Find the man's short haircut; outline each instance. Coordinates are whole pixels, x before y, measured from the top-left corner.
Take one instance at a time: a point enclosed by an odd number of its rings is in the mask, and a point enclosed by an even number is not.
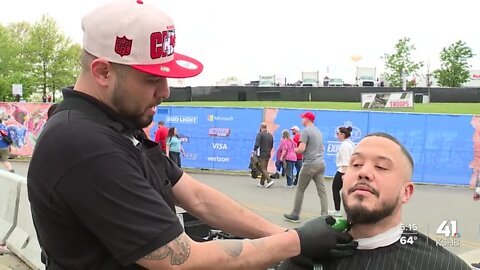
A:
[[[268,128],[267,127],[267,124],[264,122],[261,123],[261,128],[264,129]]]
[[[93,60],[97,59],[98,57],[91,54],[85,50],[82,50],[81,57],[81,68],[82,72],[86,72],[90,70],[90,66]],[[109,63],[113,66],[111,67],[118,72],[119,72],[120,76],[123,76],[127,73],[125,73],[129,68],[129,66],[111,62]]]
[[[164,121],[162,120],[161,120],[157,123],[160,125],[164,125]]]
[[[85,72],[90,70],[90,66],[92,61],[97,58],[93,55],[89,53],[85,50],[82,50],[81,55],[81,68],[82,72]]]
[[[408,159],[412,167],[412,172],[414,168],[414,163],[413,159],[408,151],[401,142],[391,135],[383,132],[376,132],[367,135],[364,137],[372,137],[374,136],[378,137],[382,137],[390,140],[399,146],[400,146],[401,150]]]

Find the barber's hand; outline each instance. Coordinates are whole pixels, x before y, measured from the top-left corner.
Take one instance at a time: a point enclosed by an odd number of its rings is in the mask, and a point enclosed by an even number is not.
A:
[[[355,250],[358,245],[348,233],[336,231],[330,227],[335,223],[335,218],[328,216],[326,217],[322,216],[310,220],[304,223],[301,227],[295,228],[300,238],[301,256],[305,256],[316,262],[317,262],[329,257],[341,257],[353,255]]]

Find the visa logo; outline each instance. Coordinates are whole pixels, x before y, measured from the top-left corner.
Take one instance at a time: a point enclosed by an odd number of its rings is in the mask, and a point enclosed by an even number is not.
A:
[[[227,144],[221,143],[212,143],[212,145],[213,149],[220,150],[228,150]]]

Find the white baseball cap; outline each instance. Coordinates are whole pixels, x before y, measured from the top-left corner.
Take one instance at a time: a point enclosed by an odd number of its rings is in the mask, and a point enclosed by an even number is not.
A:
[[[202,72],[203,66],[199,61],[173,51],[176,44],[176,38],[174,24],[170,17],[152,4],[145,3],[141,0],[121,0],[106,4],[92,11],[82,19],[82,28],[84,32],[83,49],[95,56],[104,58],[111,62],[130,66],[135,69],[154,75],[171,78],[183,78],[194,77]]]
[[[292,126],[291,129],[292,130],[300,131],[299,127],[295,125],[296,126]]]

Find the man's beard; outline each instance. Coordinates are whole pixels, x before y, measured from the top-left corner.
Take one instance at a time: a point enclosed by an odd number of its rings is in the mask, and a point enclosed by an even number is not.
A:
[[[123,84],[122,80],[117,80],[114,87],[112,101],[113,105],[119,114],[123,117],[133,122],[137,128],[144,128],[149,126],[153,120],[153,116],[146,116],[144,111],[140,113],[132,113],[130,110],[129,112],[127,104],[131,101],[128,99],[127,90],[122,86]]]
[[[372,210],[368,209],[364,206],[357,204],[350,206],[346,203],[346,200],[344,196],[343,203],[344,207],[347,214],[347,219],[353,224],[373,224],[378,222],[389,216],[391,216],[395,210],[398,204],[399,196],[398,196],[392,200],[387,201],[383,203],[381,208]]]

